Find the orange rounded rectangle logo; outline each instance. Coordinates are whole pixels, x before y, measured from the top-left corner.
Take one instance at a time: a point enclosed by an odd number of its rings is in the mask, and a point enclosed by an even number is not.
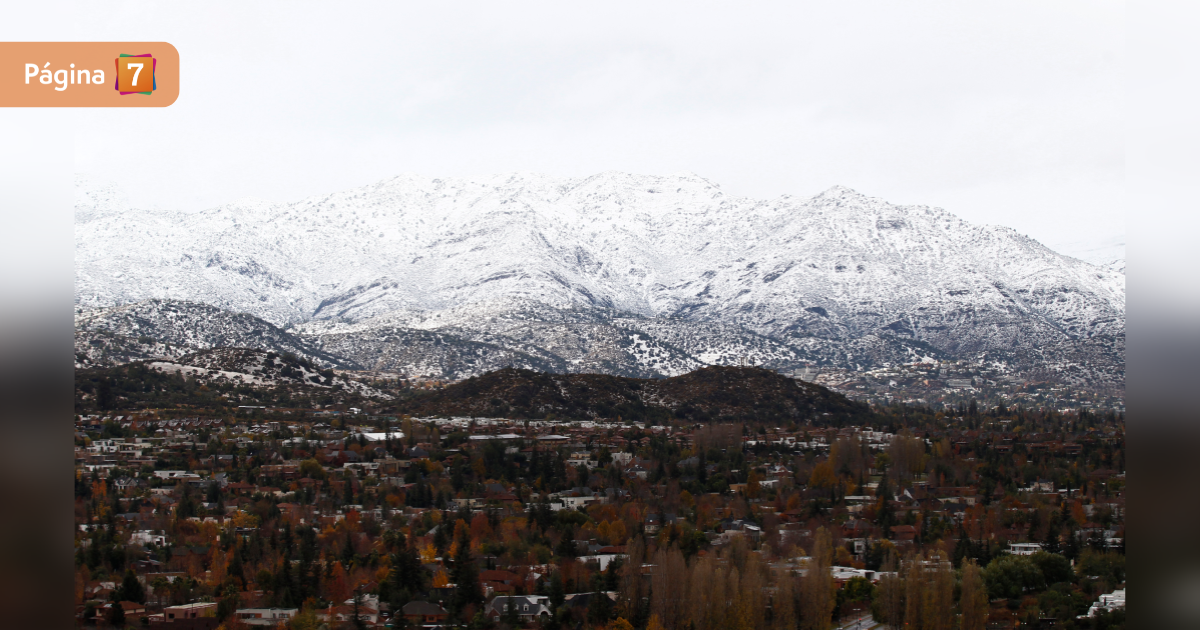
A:
[[[165,42],[0,42],[0,107],[167,107],[178,98],[180,74],[179,54],[173,45]]]

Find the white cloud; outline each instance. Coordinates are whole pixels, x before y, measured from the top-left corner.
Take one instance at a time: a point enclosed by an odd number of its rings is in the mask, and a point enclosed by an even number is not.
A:
[[[19,9],[73,17],[39,24],[34,15],[19,15],[0,30],[5,39],[168,40],[181,51],[183,83],[179,101],[167,110],[91,110],[77,116],[77,169],[97,177],[118,180],[141,206],[201,208],[246,196],[283,200],[342,189],[406,172],[450,176],[528,170],[575,176],[613,170],[654,173],[694,171],[746,196],[811,195],[839,183],[897,202],[939,205],[973,221],[1008,225],[1049,243],[1123,238],[1122,3],[831,3],[820,6],[681,3],[482,3],[397,6],[393,3],[222,3],[146,5],[133,3]],[[230,82],[229,70],[250,65],[250,76]]]

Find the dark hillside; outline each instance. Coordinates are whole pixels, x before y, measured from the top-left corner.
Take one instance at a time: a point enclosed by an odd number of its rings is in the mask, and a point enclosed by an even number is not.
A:
[[[558,419],[617,419],[657,422],[674,419],[699,422],[718,421],[802,422],[810,420],[822,424],[839,424],[850,419],[869,420],[873,415],[869,408],[819,386],[794,380],[766,369],[734,367],[708,367],[683,375],[665,379],[641,379],[595,374],[552,374],[509,368],[474,377],[428,395],[419,396],[404,403],[400,410],[414,415],[479,416],[540,419],[550,417]]]

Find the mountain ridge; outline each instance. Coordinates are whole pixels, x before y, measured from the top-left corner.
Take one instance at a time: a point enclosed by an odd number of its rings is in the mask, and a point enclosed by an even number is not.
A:
[[[821,362],[869,339],[879,357],[933,353],[947,358],[1021,352],[1124,335],[1124,275],[1062,255],[1009,228],[973,225],[940,208],[893,205],[838,185],[808,199],[786,195],[763,201],[727,195],[714,183],[693,174],[650,176],[607,172],[580,179],[521,173],[478,178],[434,178],[404,174],[363,187],[283,204],[248,200],[194,213],[132,210],[113,190],[81,183],[76,216],[76,303],[81,311],[156,300],[193,301],[263,319],[319,351],[327,342],[340,347],[325,359],[373,366],[404,337],[423,349],[439,334],[459,345],[452,363],[506,353],[539,369],[576,370],[615,361],[630,376],[675,374],[701,364],[734,362],[747,346],[765,347],[778,363]],[[696,339],[702,326],[727,327],[738,341],[734,350],[672,349],[687,329]],[[360,352],[372,330],[397,335],[393,342]],[[452,367],[437,368],[460,376],[471,371]],[[531,310],[527,317],[514,312],[514,303]],[[663,357],[658,367],[641,355]]]
[[[819,386],[787,378],[769,370],[750,367],[710,366],[664,379],[641,379],[601,374],[553,374],[508,368],[473,377],[435,392],[410,399],[401,404],[401,411],[417,415],[506,417],[513,418],[542,418],[551,416],[563,419],[656,422],[674,419],[696,422],[728,421],[839,423],[854,419],[873,419],[870,408]]]

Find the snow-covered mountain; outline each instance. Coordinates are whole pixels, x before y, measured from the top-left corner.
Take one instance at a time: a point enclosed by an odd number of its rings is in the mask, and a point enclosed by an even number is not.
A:
[[[289,353],[328,366],[340,364],[342,360],[324,353],[312,346],[310,341],[296,336],[268,322],[248,314],[231,312],[200,303],[169,301],[155,299],[78,314],[75,318],[75,350],[77,367],[105,366],[148,358],[174,359],[201,350],[234,347]]]
[[[751,362],[784,365],[816,360],[893,361],[930,354],[949,356],[1020,352],[1124,335],[1124,274],[1056,253],[1008,228],[972,225],[943,210],[921,206],[896,206],[838,186],[811,198],[746,199],[727,195],[714,183],[693,175],[653,176],[605,173],[579,180],[520,173],[481,179],[439,179],[404,175],[354,190],[289,203],[239,202],[195,214],[131,209],[115,190],[80,181],[76,214],[76,300],[81,312],[156,299],[193,301],[256,316],[287,330],[315,351],[364,367],[419,365],[456,373],[509,364],[565,371],[609,371],[637,376],[680,373],[701,364]]]

